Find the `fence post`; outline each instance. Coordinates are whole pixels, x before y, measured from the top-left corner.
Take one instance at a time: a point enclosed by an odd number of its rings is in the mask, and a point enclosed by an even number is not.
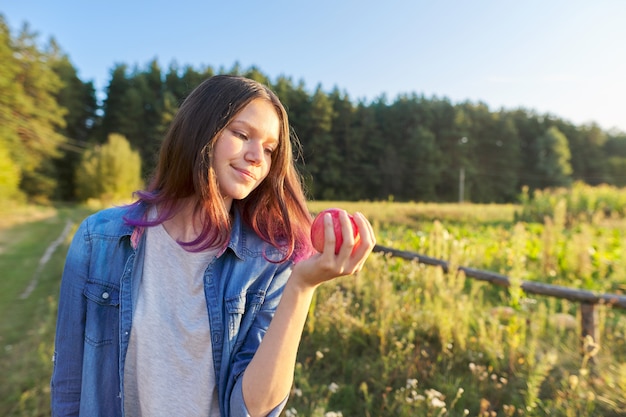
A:
[[[581,341],[582,345],[581,348],[584,359],[591,369],[595,363],[595,358],[598,348],[597,311],[596,313],[595,304],[592,303],[580,302],[581,314]]]

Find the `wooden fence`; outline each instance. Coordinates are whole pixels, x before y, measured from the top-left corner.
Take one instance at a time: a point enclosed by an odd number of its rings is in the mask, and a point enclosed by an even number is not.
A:
[[[621,309],[626,309],[626,296],[614,294],[600,294],[586,290],[577,290],[566,287],[547,284],[531,281],[522,281],[521,288],[527,293],[553,297],[570,300],[579,303],[581,308],[581,339],[591,337],[593,342],[598,342],[596,305],[607,305]],[[411,252],[399,250],[392,248],[376,245],[373,251],[432,266],[439,266],[448,274],[450,267],[449,262]],[[460,266],[456,268],[457,272],[461,271],[468,277],[508,288],[511,284],[510,279],[506,276],[492,272]]]

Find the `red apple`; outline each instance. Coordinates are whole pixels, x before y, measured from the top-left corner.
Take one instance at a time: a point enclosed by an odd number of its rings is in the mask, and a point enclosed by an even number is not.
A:
[[[316,216],[312,224],[311,231],[311,239],[314,249],[319,252],[323,252],[324,244],[324,216],[326,213],[330,213],[332,217],[335,236],[336,240],[335,247],[335,254],[339,253],[340,248],[343,242],[343,238],[339,216],[341,209],[335,208],[330,208],[322,211]],[[352,215],[348,214],[351,224],[355,240],[358,240],[358,228],[354,220]]]

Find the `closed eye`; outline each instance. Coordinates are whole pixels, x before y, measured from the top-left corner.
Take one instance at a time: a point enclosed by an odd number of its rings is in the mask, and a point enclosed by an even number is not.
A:
[[[248,140],[248,136],[247,134],[240,131],[232,130],[234,131],[232,131],[235,136],[240,139],[246,141]]]
[[[274,139],[266,139],[265,143],[264,144],[265,148],[264,148],[266,153],[271,154],[272,154],[278,149],[278,145],[279,145],[278,141]]]

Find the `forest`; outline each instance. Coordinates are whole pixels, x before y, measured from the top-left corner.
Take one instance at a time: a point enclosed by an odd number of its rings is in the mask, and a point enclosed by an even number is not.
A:
[[[81,80],[70,58],[53,38],[45,42],[26,23],[14,34],[5,18],[0,16],[0,198],[34,201],[77,201],[122,193],[127,197],[150,177],[159,145],[169,123],[185,96],[204,79],[219,73],[238,74],[260,81],[274,90],[287,108],[292,129],[301,146],[297,148],[297,161],[312,200],[449,202],[504,203],[518,202],[522,191],[566,187],[578,181],[590,185],[606,184],[618,187],[626,186],[626,132],[604,130],[595,124],[577,125],[551,114],[540,114],[532,109],[491,109],[484,102],[452,102],[445,97],[427,97],[411,91],[391,99],[384,94],[370,101],[352,98],[337,85],[327,92],[319,85],[313,89],[285,74],[272,79],[257,67],[243,68],[236,62],[231,68],[193,67],[172,62],[162,69],[156,59],[142,65],[115,62],[110,70],[110,79],[100,98],[91,80]]]

